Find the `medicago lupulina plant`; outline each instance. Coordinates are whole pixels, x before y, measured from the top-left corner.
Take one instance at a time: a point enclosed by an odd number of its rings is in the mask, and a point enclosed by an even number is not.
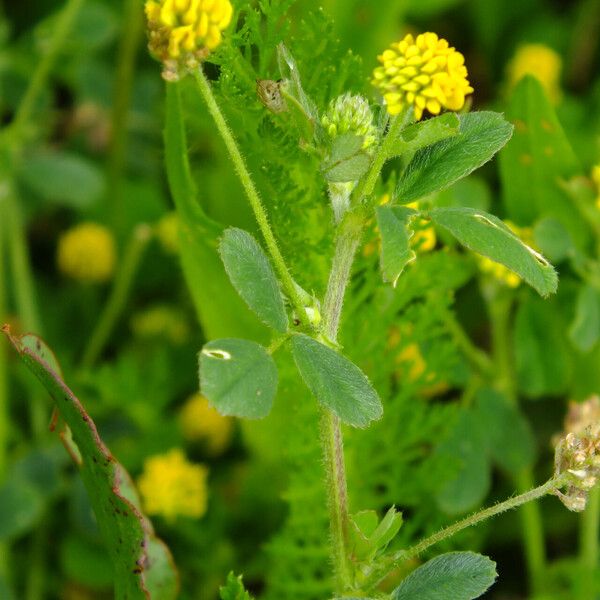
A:
[[[236,138],[244,132],[231,129],[211,87],[215,74],[205,66],[229,29],[234,7],[227,1],[150,0],[146,5],[151,53],[162,62],[168,102],[165,135],[167,168],[172,194],[184,220],[204,229],[212,225],[193,200],[196,193],[190,173],[180,95],[186,79],[193,79],[220,135],[255,216],[264,246],[248,231],[231,227],[221,232],[218,250],[231,284],[247,305],[272,332],[269,346],[238,338],[214,339],[205,345],[199,355],[200,390],[221,413],[251,420],[269,415],[277,394],[278,372],[273,356],[279,352],[291,351],[298,373],[317,401],[320,427],[310,433],[320,437],[329,508],[331,561],[334,571],[336,597],[384,597],[380,585],[392,571],[443,540],[494,515],[549,494],[556,494],[572,510],[583,510],[587,494],[598,480],[598,429],[589,428],[579,434],[571,433],[558,445],[556,471],[546,483],[460,521],[407,548],[388,550],[403,522],[393,505],[381,520],[375,511],[349,512],[342,425],[363,429],[385,416],[384,402],[362,370],[347,358],[338,341],[346,291],[351,279],[353,264],[368,225],[377,222],[382,283],[396,287],[407,266],[418,257],[414,243],[424,223],[432,223],[488,262],[525,281],[544,297],[557,291],[557,274],[543,256],[522,241],[509,226],[491,214],[467,207],[426,208],[419,200],[458,181],[491,159],[511,137],[513,127],[497,112],[463,112],[467,96],[472,93],[463,55],[434,33],[408,35],[382,52],[371,79],[380,102],[372,106],[366,98],[344,90],[322,107],[306,93],[297,64],[282,40],[275,48],[279,79],[257,79],[257,92],[268,118],[319,165],[309,176],[326,188],[331,207],[331,223],[334,246],[325,294],[321,297],[299,286],[271,226],[270,218]],[[468,551],[440,555],[417,569],[385,598],[434,598],[471,599],[483,594],[496,578],[494,563]],[[225,78],[229,69],[243,69],[246,63],[230,45],[217,59]]]
[[[356,56],[332,51],[332,42],[321,39],[323,18],[306,13],[304,44],[313,46],[300,63],[287,13],[293,2],[232,3],[228,0],[148,0],[145,5],[150,53],[161,62],[166,91],[165,158],[170,191],[177,210],[181,263],[207,336],[215,337],[199,353],[200,389],[221,414],[251,421],[277,413],[285,433],[268,437],[271,453],[295,452],[289,474],[290,519],[268,548],[273,568],[266,576],[265,598],[465,600],[483,595],[497,577],[492,560],[469,551],[444,553],[415,568],[415,560],[458,533],[504,511],[555,494],[572,511],[582,511],[599,476],[599,435],[596,422],[570,427],[557,444],[555,474],[538,488],[523,477],[516,483],[520,494],[436,531],[426,527],[422,540],[405,543],[402,515],[392,504],[414,487],[412,465],[380,450],[378,437],[399,435],[398,452],[426,445],[450,413],[415,402],[393,403],[398,387],[377,364],[387,352],[404,365],[399,376],[429,391],[444,382],[425,379],[421,347],[412,340],[428,329],[439,371],[450,371],[457,348],[437,333],[442,325],[478,370],[505,391],[511,390],[509,369],[495,378],[489,357],[470,344],[451,313],[451,294],[464,276],[448,253],[425,254],[436,246],[436,233],[476,254],[480,269],[514,289],[522,280],[545,298],[557,290],[555,269],[526,239],[526,232],[476,207],[438,206],[427,198],[453,185],[489,161],[509,141],[514,128],[499,112],[468,112],[472,89],[462,54],[432,32],[408,36],[383,50],[370,77],[360,75]],[[27,364],[50,390],[69,429],[64,431],[65,444],[79,467],[113,563],[117,598],[176,598],[178,585],[168,551],[153,532],[124,470],[104,447],[91,420],[63,382],[53,354],[35,336],[10,337]],[[248,201],[258,229],[240,217],[240,226],[226,228],[203,211],[192,170],[196,113],[183,113],[191,104],[199,112],[206,109],[227,153],[238,187],[231,186],[232,206],[240,206],[238,196]],[[143,495],[153,498],[144,508],[174,520],[177,514],[195,517],[205,510],[204,469],[187,463],[181,451],[151,460],[138,486]],[[82,225],[62,239],[58,258],[63,272],[88,280],[105,280],[114,265],[113,250],[99,232]],[[477,396],[476,407],[494,416],[507,416],[493,389]],[[250,598],[239,578],[230,576],[221,591],[223,600]],[[455,428],[460,442],[480,443],[466,419]],[[381,469],[390,489],[379,494],[363,490],[360,512],[350,508],[362,485],[370,490],[382,488]],[[156,481],[171,482],[178,494],[166,492],[169,512],[154,489]],[[374,287],[365,263],[378,252],[380,279]],[[373,102],[354,91],[357,77],[371,81]],[[96,272],[74,260],[90,249],[99,260]],[[447,495],[442,503],[457,513],[470,502]],[[243,302],[223,294],[225,274]],[[374,340],[374,329],[386,325],[385,347]],[[368,316],[356,308],[367,297],[375,307]],[[209,261],[217,251],[224,268],[219,271]],[[93,364],[100,341],[83,362]],[[328,205],[327,219],[311,204]],[[205,418],[203,396],[200,410],[187,418]],[[303,397],[302,380],[317,402]],[[421,305],[410,305],[411,294],[424,300]],[[436,477],[435,467],[418,481]],[[217,294],[210,309],[204,299]],[[320,530],[323,513],[328,535]],[[386,433],[386,418],[396,423]]]

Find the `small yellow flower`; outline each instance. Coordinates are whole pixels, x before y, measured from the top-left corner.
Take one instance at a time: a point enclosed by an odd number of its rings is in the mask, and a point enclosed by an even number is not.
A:
[[[60,271],[67,276],[80,281],[93,283],[106,281],[111,277],[114,271],[116,256],[115,243],[110,230],[99,224],[88,222],[77,225],[65,233],[59,238],[57,254],[57,263]]]
[[[181,449],[173,449],[165,454],[152,456],[145,461],[143,472],[138,481],[138,486],[142,499],[145,512],[150,515],[161,515],[167,520],[172,522],[179,516],[198,518],[205,514],[207,507],[207,483],[208,469],[202,465],[189,463]]]
[[[220,415],[217,410],[210,406],[208,400],[198,392],[189,398],[180,413],[179,420],[184,437],[190,441],[199,441],[205,443],[208,451],[214,455],[221,454],[227,447],[231,439],[233,431],[233,422],[231,418]]]
[[[595,188],[596,195],[596,199],[595,203],[597,208],[600,210],[600,165],[596,165],[592,167],[591,178]]]
[[[465,96],[474,91],[467,79],[468,74],[464,62],[464,56],[449,45],[445,39],[441,39],[435,33],[429,32],[418,35],[415,39],[410,33],[399,42],[394,43],[377,58],[382,65],[374,70],[372,83],[382,94],[390,114],[397,115],[406,107],[413,106],[416,120],[420,120],[426,108],[431,114],[439,114],[443,108],[456,111],[464,106]]]
[[[562,66],[562,61],[560,55],[549,47],[542,44],[527,44],[519,47],[507,68],[508,80],[510,87],[514,87],[524,76],[531,75],[537,78],[544,88],[549,98],[555,103],[559,100],[561,95],[560,86],[560,78]]]
[[[162,76],[169,80],[178,80],[180,67],[192,67],[204,59],[221,43],[223,30],[230,24],[233,10],[230,0],[146,0],[145,11],[148,23],[149,47],[151,54],[166,65]]]

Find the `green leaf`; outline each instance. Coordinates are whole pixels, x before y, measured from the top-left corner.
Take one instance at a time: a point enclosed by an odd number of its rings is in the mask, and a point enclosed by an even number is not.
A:
[[[470,552],[450,552],[437,557],[429,561],[411,573],[392,594],[392,600],[470,600],[480,597],[494,583],[497,576],[495,563],[488,558],[484,556]]]
[[[134,487],[126,471],[110,453],[100,438],[93,422],[79,401],[58,375],[55,360],[52,368],[45,359],[53,355],[44,342],[35,336],[30,335],[23,339],[11,336],[6,329],[5,333],[26,365],[38,378],[46,388],[54,400],[61,416],[70,428],[72,439],[77,446],[76,460],[114,569],[115,595],[116,600],[172,600],[178,596],[178,580],[169,552],[165,545],[155,537],[150,521],[142,514]],[[164,581],[160,589],[154,588],[152,584],[157,579]],[[148,545],[153,546],[153,556],[148,551]],[[152,573],[154,568],[162,573]]]
[[[507,397],[492,389],[486,388],[478,391],[476,409],[477,417],[481,430],[485,432],[489,450],[492,458],[501,468],[510,473],[517,474],[524,469],[533,465],[535,458],[535,440],[530,426],[528,422],[516,406],[508,401]]]
[[[241,575],[236,577],[231,571],[228,575],[227,580],[225,585],[220,587],[220,596],[221,600],[253,600],[250,595],[245,589],[243,584]]]
[[[519,224],[533,223],[538,216],[551,217],[558,220],[582,248],[590,238],[588,228],[578,211],[573,209],[572,203],[558,183],[581,173],[581,168],[570,144],[562,128],[552,105],[546,96],[543,88],[535,77],[527,76],[520,81],[513,93],[506,115],[515,126],[514,136],[499,157],[502,186],[502,198],[507,210],[507,217]]]
[[[383,205],[376,208],[377,221],[382,244],[381,251],[380,264],[384,281],[391,283],[395,287],[397,281],[407,264],[415,259],[416,255],[409,245],[409,241],[413,234],[409,226],[411,220],[418,212],[406,207],[392,207]]]
[[[592,285],[583,285],[579,290],[577,298],[575,316],[568,333],[571,341],[576,348],[581,352],[586,353],[591,351],[597,343],[600,338],[600,294]]]
[[[460,116],[460,127],[459,134],[418,151],[399,179],[395,194],[399,201],[404,204],[448,187],[456,181],[468,175],[488,161],[504,146],[511,136],[513,127],[500,114],[491,112],[475,112]]]
[[[521,302],[516,314],[514,340],[514,347],[517,377],[520,389],[524,395],[535,398],[547,395],[559,395],[566,392],[571,378],[573,356],[564,333],[566,326],[555,304],[530,297]]]
[[[293,335],[291,342],[294,359],[304,381],[319,402],[337,415],[343,422],[356,427],[365,427],[373,420],[381,418],[383,410],[379,396],[365,375],[356,365],[340,354],[330,348],[303,334]]]
[[[275,364],[271,356],[263,346],[251,341],[239,339],[221,339],[211,341],[204,346],[199,356],[200,387],[202,392],[221,414],[254,419],[265,417],[270,412],[277,389],[278,378]]]
[[[78,155],[64,152],[48,152],[43,154],[33,155],[23,162],[23,166],[19,174],[19,179],[44,200],[74,207],[80,209],[89,207],[98,201],[104,192],[105,184],[101,170],[92,162]]]
[[[397,512],[392,505],[380,523],[377,513],[372,510],[362,511],[351,516],[350,520],[352,527],[350,533],[353,546],[352,551],[355,558],[360,561],[369,561],[373,559],[377,553],[385,549],[399,531],[402,525],[402,514]]]
[[[555,270],[545,258],[522,242],[500,219],[488,213],[470,208],[437,208],[430,211],[429,215],[436,224],[446,229],[463,245],[471,250],[488,257],[493,260],[502,264],[517,274],[536,290],[540,295],[545,297],[557,291],[558,279]]]
[[[389,157],[402,156],[406,164],[410,163],[416,152],[426,147],[434,144],[458,134],[460,122],[456,113],[449,112],[442,115],[417,123],[408,126],[401,132],[399,138],[395,141],[390,150]]]
[[[449,430],[448,437],[439,445],[437,452],[444,458],[454,462],[455,469],[443,483],[436,496],[436,500],[441,509],[448,514],[461,514],[481,504],[490,489],[490,465],[486,438],[487,432],[483,431],[475,413],[471,409],[463,411],[455,425]]]
[[[288,320],[279,284],[272,266],[268,258],[256,240],[246,231],[233,227],[225,230],[219,246],[219,251],[227,273],[233,285],[241,297],[263,322],[280,332],[285,333],[288,327]]]

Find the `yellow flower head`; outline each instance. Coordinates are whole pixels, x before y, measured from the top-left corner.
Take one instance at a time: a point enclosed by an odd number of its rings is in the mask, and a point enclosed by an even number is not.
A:
[[[145,461],[143,472],[138,481],[138,486],[146,513],[150,515],[160,515],[169,521],[174,521],[179,516],[199,518],[207,511],[207,483],[208,469],[202,465],[189,463],[181,449],[173,449],[165,454],[152,456]]]
[[[509,85],[513,88],[525,75],[531,75],[537,78],[544,88],[550,99],[556,103],[560,98],[560,78],[562,66],[562,61],[560,55],[550,48],[542,44],[526,44],[519,48],[508,65],[507,70]]]
[[[210,406],[207,399],[199,393],[190,397],[182,409],[179,418],[184,437],[190,441],[199,441],[205,443],[208,451],[214,455],[221,454],[227,447],[231,439],[233,431],[233,422],[231,418],[220,415],[214,408]]]
[[[149,47],[151,54],[166,65],[162,76],[169,80],[176,80],[179,76],[179,66],[192,67],[204,59],[220,44],[222,37],[221,33],[229,24],[232,17],[233,9],[229,0],[147,0],[145,10],[148,23]]]
[[[478,255],[477,259],[480,270],[484,273],[490,275],[499,282],[504,285],[511,288],[517,288],[521,282],[521,278],[516,274],[505,266],[492,260],[485,256]]]
[[[88,222],[77,225],[63,234],[58,241],[57,262],[60,271],[69,277],[80,281],[93,283],[107,281],[112,275],[114,270],[116,258],[115,243],[110,230],[99,224]]]
[[[474,91],[467,79],[468,74],[464,62],[464,56],[449,45],[447,41],[438,37],[435,33],[428,32],[419,35],[415,38],[410,33],[401,41],[393,44],[377,58],[382,65],[374,70],[372,83],[382,94],[390,114],[395,115],[399,113],[406,107],[413,106],[416,120],[420,120],[425,109],[432,114],[439,114],[442,109],[459,110],[464,106],[465,96]]]

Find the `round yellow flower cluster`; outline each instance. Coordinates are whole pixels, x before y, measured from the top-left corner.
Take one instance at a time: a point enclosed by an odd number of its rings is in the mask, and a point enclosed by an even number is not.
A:
[[[179,247],[179,241],[178,237],[179,231],[179,218],[176,212],[172,211],[164,215],[157,223],[155,227],[157,237],[161,246],[166,253],[171,254],[177,254]]]
[[[151,338],[165,338],[175,345],[183,344],[189,336],[189,328],[188,323],[185,318],[180,309],[172,306],[161,304],[157,304],[143,311],[138,312],[132,316],[130,323],[131,329],[135,336],[146,339]]]
[[[549,47],[542,44],[526,44],[518,48],[507,69],[509,84],[513,88],[525,75],[532,75],[541,83],[551,101],[557,103],[561,96],[560,81],[562,62],[560,55]]]
[[[465,96],[474,91],[467,79],[468,74],[464,62],[464,56],[449,45],[447,41],[438,37],[436,33],[428,32],[419,35],[415,38],[410,33],[401,41],[393,44],[378,57],[381,65],[374,70],[372,83],[383,95],[388,111],[392,115],[398,114],[406,107],[413,106],[416,120],[420,120],[426,108],[431,114],[439,114],[442,109],[459,110],[464,106]]]
[[[59,238],[57,254],[57,263],[61,272],[67,276],[83,282],[96,283],[108,280],[113,275],[116,259],[115,241],[109,229],[99,224],[90,222],[86,222],[78,225],[67,231]]]
[[[221,42],[222,37],[221,33],[229,24],[232,17],[233,9],[229,0],[148,0],[144,6],[148,23],[149,47],[150,53],[164,64],[163,77],[168,80],[177,80],[181,66],[190,68],[206,58]]]
[[[142,497],[145,512],[150,515],[161,515],[167,520],[172,522],[179,516],[199,518],[207,511],[207,483],[208,469],[202,465],[190,463],[180,449],[175,448],[165,454],[152,456],[145,461],[143,472],[138,481],[138,488]]]
[[[227,447],[231,439],[233,431],[233,422],[231,418],[223,416],[209,404],[208,400],[198,392],[189,398],[180,413],[179,418],[182,431],[185,438],[193,442],[198,441],[204,443],[208,451],[214,455],[221,454]]]

